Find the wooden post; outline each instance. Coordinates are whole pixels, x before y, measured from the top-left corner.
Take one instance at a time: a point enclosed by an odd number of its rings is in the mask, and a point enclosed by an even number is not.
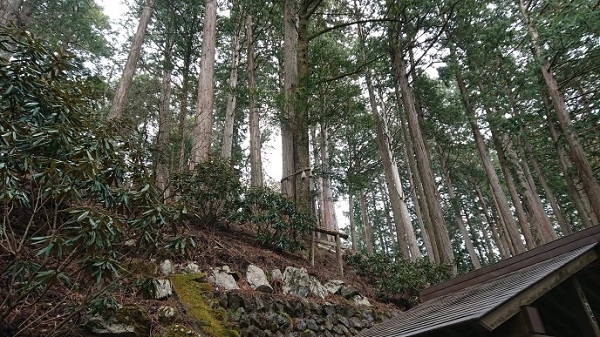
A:
[[[338,267],[339,272],[341,277],[343,277],[343,262],[341,248],[341,238],[348,239],[348,234],[328,230],[320,228],[314,228],[313,234],[311,237],[311,246],[310,250],[311,258],[311,265],[314,266],[314,248],[316,244],[315,239],[315,233],[322,233],[334,236],[336,240],[336,255]]]
[[[592,310],[585,294],[576,276],[573,276],[572,283],[575,289],[587,318],[588,323],[596,337],[600,337],[600,328],[597,320]]]
[[[340,274],[340,278],[344,276],[343,271],[343,262],[341,254],[341,243],[340,234],[338,233],[335,234],[336,244],[336,256],[338,265],[338,269]]]

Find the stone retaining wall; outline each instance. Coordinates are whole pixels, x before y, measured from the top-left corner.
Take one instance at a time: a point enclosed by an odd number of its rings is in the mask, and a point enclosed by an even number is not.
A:
[[[378,312],[372,308],[357,306],[349,302],[335,304],[324,301],[320,303],[300,298],[255,292],[229,291],[217,294],[220,306],[226,310],[230,321],[240,333],[242,337],[300,337],[317,336],[321,337],[354,336],[360,331],[391,317],[389,313]]]

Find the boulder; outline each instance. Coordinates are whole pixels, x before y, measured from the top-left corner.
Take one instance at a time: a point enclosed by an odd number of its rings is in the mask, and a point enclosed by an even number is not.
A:
[[[298,268],[287,266],[283,274],[283,279],[282,288],[283,294],[290,294],[299,297],[303,298],[307,297],[310,291],[310,278],[306,269],[304,268]]]
[[[324,286],[328,291],[329,293],[334,294],[338,293],[341,289],[345,282],[341,280],[330,280],[324,284]]]
[[[172,295],[173,292],[171,282],[167,279],[156,279],[156,286],[154,296],[155,299],[163,299],[168,297]]]
[[[281,283],[283,280],[283,276],[282,272],[278,269],[273,269],[271,272],[271,281],[273,282],[277,282]]]
[[[183,270],[186,273],[191,273],[196,274],[201,272],[200,267],[194,262],[190,262],[192,261],[188,262],[184,265]]]
[[[315,277],[310,275],[309,280],[309,285],[310,293],[317,297],[319,297],[323,299],[326,298],[329,292],[327,288],[323,286],[319,280]]]
[[[159,266],[160,271],[163,276],[167,276],[174,273],[175,272],[175,268],[173,264],[170,260],[166,259],[167,260],[162,261]]]
[[[361,295],[356,295],[352,297],[351,301],[360,306],[365,306],[370,307],[371,305],[368,299],[365,297]]]
[[[287,266],[283,274],[282,290],[284,294],[290,294],[298,297],[305,298],[310,294],[311,294],[317,297],[324,298],[328,295],[329,291],[324,287],[316,277],[310,276],[305,268],[298,268]]]
[[[253,290],[270,293],[274,291],[268,280],[263,270],[255,265],[250,264],[247,268],[246,274],[246,278],[249,284]]]
[[[151,328],[151,321],[149,316],[143,308],[135,305],[126,305],[116,310],[115,314],[109,317],[105,317],[98,315],[91,318],[86,324],[87,329],[93,334],[100,336],[121,337],[136,337],[149,336]]]
[[[107,320],[100,316],[94,316],[87,322],[86,326],[93,334],[101,336],[122,337],[135,337],[139,336],[135,333],[135,326],[123,323],[112,322]]]
[[[229,267],[225,267],[212,269],[209,276],[209,280],[216,285],[219,289],[226,290],[231,290],[240,289],[230,271]]]
[[[359,295],[359,293],[357,289],[351,285],[343,285],[340,290],[340,293],[344,298],[349,299],[357,295]]]

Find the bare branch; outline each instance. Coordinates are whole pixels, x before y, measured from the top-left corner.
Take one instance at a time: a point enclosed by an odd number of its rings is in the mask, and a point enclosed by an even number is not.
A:
[[[340,24],[329,27],[316,33],[312,35],[308,38],[309,41],[320,36],[325,34],[331,31],[350,26],[355,25],[366,23],[389,22],[398,22],[398,20],[396,19],[382,18],[384,19],[379,19],[359,20]]]
[[[320,81],[316,83],[318,85],[334,81],[350,76],[360,73],[363,69],[364,68],[369,65],[382,58],[384,56],[380,56],[380,57],[375,58],[364,63],[360,65],[355,69],[349,72],[341,74],[337,76]]]

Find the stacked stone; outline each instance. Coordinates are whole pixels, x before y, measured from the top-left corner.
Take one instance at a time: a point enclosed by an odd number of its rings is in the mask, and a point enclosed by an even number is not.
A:
[[[229,320],[235,325],[241,336],[272,337],[291,337],[322,336],[329,337],[354,336],[360,331],[371,327],[375,324],[389,318],[388,314],[378,312],[371,308],[360,307],[350,303],[318,303],[295,297],[275,296],[258,292],[250,293],[239,291],[231,291],[221,294],[219,299],[220,305],[230,313]]]

